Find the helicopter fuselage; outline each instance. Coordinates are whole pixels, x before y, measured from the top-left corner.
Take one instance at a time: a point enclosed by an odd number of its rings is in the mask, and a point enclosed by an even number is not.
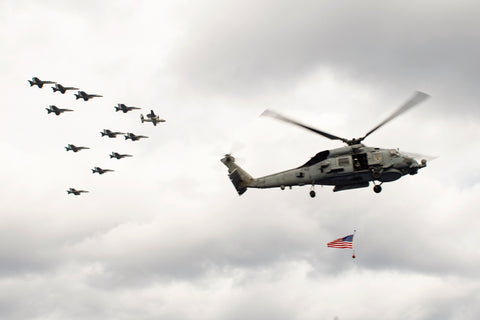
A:
[[[417,173],[418,169],[426,166],[425,159],[419,163],[411,157],[401,154],[398,150],[369,147],[362,144],[353,145],[324,151],[318,153],[302,166],[281,172],[253,179],[234,163],[235,159],[229,155],[221,160],[229,169],[229,176],[240,194],[246,191],[246,188],[273,188],[278,187],[282,189],[286,187],[309,185],[329,185],[334,186],[333,191],[338,191],[368,187],[370,182],[379,182],[375,189],[376,193],[381,191],[380,183],[394,181],[408,174],[412,175]]]

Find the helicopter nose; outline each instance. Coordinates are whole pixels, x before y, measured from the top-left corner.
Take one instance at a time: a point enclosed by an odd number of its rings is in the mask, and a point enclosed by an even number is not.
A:
[[[414,175],[417,174],[419,169],[426,167],[426,160],[424,159],[423,158],[419,164],[415,159],[412,159],[412,163],[413,162],[409,167],[409,173],[410,175]]]
[[[414,166],[418,165],[418,162],[414,159],[410,157],[405,157],[405,160],[404,160],[407,165],[410,166]]]

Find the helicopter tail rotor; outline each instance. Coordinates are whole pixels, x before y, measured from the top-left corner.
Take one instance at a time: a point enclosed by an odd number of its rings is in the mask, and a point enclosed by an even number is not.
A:
[[[249,185],[254,179],[248,173],[235,163],[235,158],[230,154],[225,154],[224,158],[221,159],[221,161],[228,169],[228,175],[239,195],[241,195],[246,192]]]

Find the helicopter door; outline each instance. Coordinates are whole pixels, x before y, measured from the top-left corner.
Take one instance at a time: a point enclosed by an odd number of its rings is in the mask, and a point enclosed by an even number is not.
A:
[[[367,154],[365,153],[361,153],[363,154],[356,154],[352,155],[353,167],[355,172],[356,171],[366,170],[368,169],[368,165]]]

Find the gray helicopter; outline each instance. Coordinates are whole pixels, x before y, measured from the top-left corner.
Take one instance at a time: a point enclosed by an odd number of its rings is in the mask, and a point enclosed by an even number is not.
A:
[[[255,179],[235,163],[235,158],[228,153],[220,160],[228,169],[228,175],[240,196],[249,188],[282,188],[296,186],[311,185],[310,197],[315,197],[314,185],[332,185],[333,192],[368,187],[371,180],[374,184],[373,191],[379,194],[382,190],[381,184],[385,182],[392,182],[408,174],[413,175],[417,173],[419,169],[426,167],[427,162],[424,158],[419,164],[410,154],[402,153],[395,149],[387,149],[365,146],[362,142],[365,138],[387,123],[426,99],[430,96],[422,92],[416,92],[414,96],[408,100],[399,108],[382,122],[360,138],[348,139],[342,138],[303,124],[267,109],[262,115],[271,117],[309,130],[332,140],[339,140],[347,144],[347,146],[319,152],[307,162],[299,167]]]

